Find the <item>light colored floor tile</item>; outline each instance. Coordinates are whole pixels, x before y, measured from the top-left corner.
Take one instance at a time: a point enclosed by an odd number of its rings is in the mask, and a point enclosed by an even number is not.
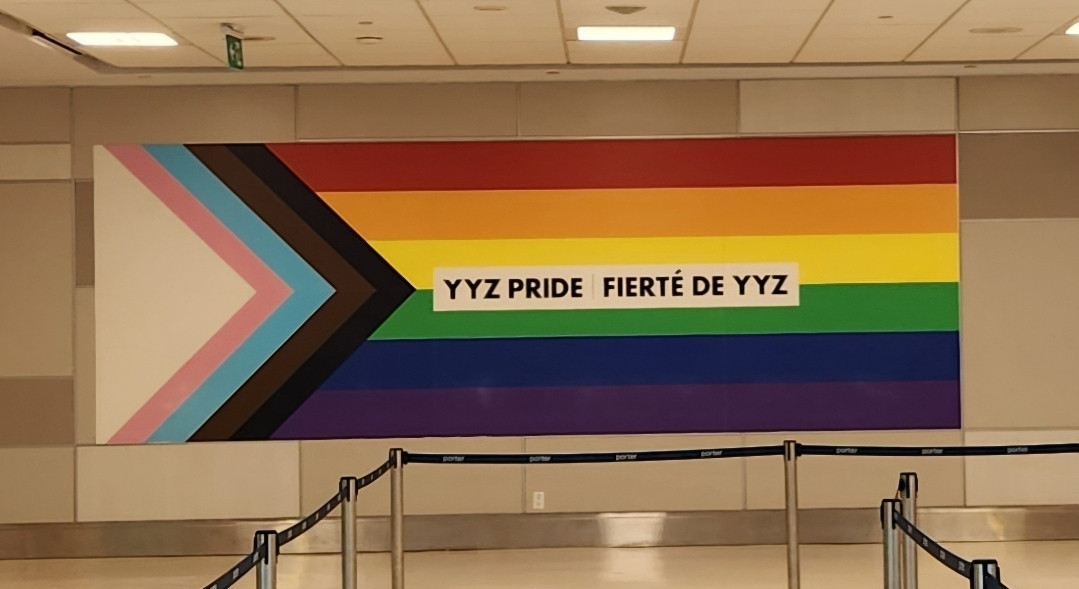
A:
[[[565,549],[414,553],[406,555],[406,579],[409,589],[616,589],[783,589],[786,583],[783,546],[749,546],[634,549]],[[0,562],[0,585],[7,589],[43,589],[57,587],[80,589],[198,589],[238,560],[232,556],[207,558],[120,559]],[[1040,589],[1073,589],[1079,580],[1079,542],[1029,542],[1025,543],[953,544],[948,547],[967,558],[995,558],[1000,560],[1004,581],[1013,587],[1036,587]],[[808,589],[864,589],[881,586],[881,550],[879,545],[851,546],[803,546],[803,588]],[[340,587],[339,558],[331,555],[315,556],[284,556],[279,564],[280,589],[335,589]],[[389,557],[385,554],[361,554],[359,586],[365,589],[389,588]],[[964,580],[932,561],[921,561],[920,589],[956,589],[967,586]],[[249,575],[234,587],[249,589],[254,587],[253,575]]]

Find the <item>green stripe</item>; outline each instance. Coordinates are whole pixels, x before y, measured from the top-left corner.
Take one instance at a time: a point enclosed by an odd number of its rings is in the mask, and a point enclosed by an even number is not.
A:
[[[372,335],[372,339],[444,339],[449,338],[665,335],[934,331],[958,331],[959,307],[958,283],[900,283],[896,284],[856,284],[802,285],[800,292],[801,305],[796,307],[525,311],[477,311],[432,312],[432,291],[417,291]]]

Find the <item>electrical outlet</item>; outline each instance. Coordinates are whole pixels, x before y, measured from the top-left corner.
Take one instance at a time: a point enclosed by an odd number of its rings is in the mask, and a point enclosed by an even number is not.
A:
[[[545,509],[545,497],[544,492],[540,491],[533,492],[532,503],[532,510],[541,510]]]

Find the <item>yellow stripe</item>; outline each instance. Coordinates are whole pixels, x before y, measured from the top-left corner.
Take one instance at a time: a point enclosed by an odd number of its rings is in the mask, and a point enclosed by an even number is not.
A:
[[[431,289],[434,269],[440,267],[594,265],[736,263],[767,262],[794,262],[799,264],[800,282],[804,284],[929,282],[956,282],[959,276],[959,247],[957,233],[931,234],[826,235],[812,236],[553,239],[372,241],[371,245],[417,289]]]

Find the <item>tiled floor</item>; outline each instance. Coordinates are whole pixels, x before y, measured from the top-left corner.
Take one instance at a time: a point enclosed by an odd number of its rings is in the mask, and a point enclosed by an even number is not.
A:
[[[630,549],[561,549],[406,554],[406,584],[409,589],[622,589],[783,589],[786,585],[784,550],[781,546]],[[0,562],[0,589],[200,589],[238,559],[214,557]],[[1029,542],[1023,543],[955,544],[948,546],[966,558],[995,558],[1000,561],[1004,581],[1013,589],[1074,589],[1079,586],[1079,542]],[[882,586],[881,547],[876,545],[853,546],[803,546],[803,589],[875,589]],[[340,558],[333,556],[286,556],[281,558],[278,588],[283,589],[337,589],[340,585]],[[966,589],[967,582],[931,560],[921,560],[920,589]],[[389,588],[389,560],[386,554],[362,555],[360,589]],[[236,587],[254,588],[253,575],[247,575]]]

